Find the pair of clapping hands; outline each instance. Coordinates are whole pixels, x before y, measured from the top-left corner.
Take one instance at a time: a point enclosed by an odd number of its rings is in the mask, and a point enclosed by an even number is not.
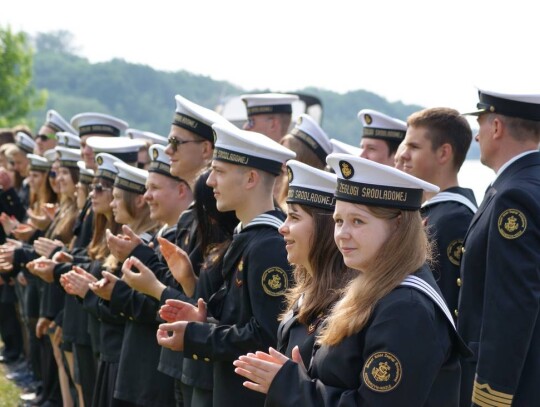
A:
[[[10,216],[5,213],[0,213],[0,223],[2,226],[6,235],[13,235],[18,241],[28,241],[37,230],[45,231],[52,221],[58,209],[58,204],[41,204],[42,214],[39,215],[31,209],[27,209],[28,218],[29,220],[27,224],[22,224],[12,215]]]

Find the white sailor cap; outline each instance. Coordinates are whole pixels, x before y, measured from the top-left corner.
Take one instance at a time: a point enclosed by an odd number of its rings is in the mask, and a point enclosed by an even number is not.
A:
[[[101,153],[103,152],[111,154],[123,161],[127,163],[135,163],[138,159],[138,153],[141,148],[146,146],[145,141],[140,139],[131,139],[127,137],[110,138],[110,137],[93,136],[86,139],[86,144],[96,153]]]
[[[335,198],[334,194],[337,186],[337,175],[317,169],[301,162],[294,160],[289,160],[287,163],[288,183],[289,181],[287,203],[296,203],[331,210],[335,208]]]
[[[44,157],[34,154],[27,154],[27,157],[30,161],[30,171],[33,171],[46,172],[50,170],[52,163]]]
[[[162,145],[158,144],[154,144],[149,147],[149,154],[151,161],[147,171],[151,172],[155,172],[169,177],[177,180],[181,180],[170,173],[170,157],[165,153],[166,147]]]
[[[107,153],[100,153],[95,156],[95,161],[97,165],[97,169],[95,173],[95,177],[99,177],[104,178],[112,182],[115,180],[118,170],[113,163],[118,162],[122,162],[119,158]]]
[[[110,115],[99,113],[90,112],[86,113],[81,113],[74,116],[71,120],[72,126],[77,129],[80,137],[90,134],[97,135],[120,136],[128,127],[128,123]]]
[[[176,105],[176,109],[172,124],[190,131],[211,142],[214,143],[214,138],[212,129],[212,125],[218,123],[229,123],[225,118],[214,111],[203,107],[194,103],[179,95],[175,95]]]
[[[61,132],[77,133],[77,131],[71,126],[69,122],[62,117],[57,111],[51,109],[47,112],[45,125],[50,128],[54,130],[56,133]]]
[[[119,170],[114,183],[114,187],[138,194],[144,194],[146,191],[146,183],[148,176],[148,171],[141,169],[135,167],[130,165],[123,162],[115,162],[114,165]]]
[[[335,139],[330,139],[333,148],[332,152],[335,153],[349,154],[355,156],[360,156],[362,149]]]
[[[406,122],[389,116],[374,110],[368,109],[361,109],[358,114],[358,118],[363,125],[363,133],[362,137],[380,139],[390,141],[394,141],[399,143],[404,139],[407,128]]]
[[[43,157],[49,162],[52,164],[57,158],[57,154],[55,148],[53,148],[48,150],[47,150],[43,153]]]
[[[55,149],[57,154],[57,158],[61,167],[65,167],[78,168],[77,162],[81,159],[81,149],[73,149],[65,147],[60,146],[56,146]]]
[[[440,191],[438,187],[392,167],[375,162],[359,157],[355,157],[345,154],[332,154],[327,157],[327,162],[338,176],[335,197],[339,200],[371,206],[392,207],[408,210],[417,210],[421,208],[423,192],[434,193]]]
[[[140,139],[151,142],[153,144],[158,144],[166,146],[168,142],[166,137],[160,135],[152,132],[139,130],[133,128],[129,128],[125,131],[127,136],[132,139]]]
[[[57,144],[60,146],[68,147],[69,148],[80,148],[80,138],[75,134],[68,132],[57,132],[56,134],[57,140]]]
[[[275,175],[281,174],[282,165],[289,160],[296,157],[296,153],[265,136],[259,133],[249,131],[241,130],[231,125],[224,125],[216,124],[212,127],[216,135],[216,139],[213,160],[223,161],[238,165],[242,165],[266,171]]]
[[[317,156],[322,162],[325,162],[326,156],[331,153],[333,149],[330,140],[324,131],[311,116],[305,114],[301,114],[296,121],[295,127],[291,130],[290,134],[304,142]]]
[[[296,95],[275,93],[265,93],[261,94],[247,94],[240,96],[246,106],[247,114],[249,116],[260,114],[288,113],[292,113],[292,103],[300,98]]]
[[[494,113],[506,116],[520,118],[533,121],[540,121],[540,94],[512,94],[478,89],[479,101],[477,105],[477,111],[462,114],[464,115],[473,115],[478,116],[485,113]]]
[[[88,185],[92,183],[94,176],[94,171],[91,169],[87,169],[84,161],[78,161],[77,164],[79,168],[79,182],[83,183]]]
[[[26,153],[31,153],[33,152],[36,145],[35,141],[29,136],[26,133],[22,132],[17,132],[15,136],[15,144],[22,150]]]

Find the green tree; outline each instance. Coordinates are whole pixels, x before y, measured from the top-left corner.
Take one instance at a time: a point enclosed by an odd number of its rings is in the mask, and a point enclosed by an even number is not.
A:
[[[9,127],[19,124],[23,124],[33,125],[28,117],[30,112],[43,106],[46,100],[46,91],[38,92],[32,84],[33,62],[33,51],[31,47],[29,39],[25,33],[21,32],[17,33],[13,33],[10,27],[4,28],[0,25],[0,127]]]
[[[74,45],[74,37],[71,32],[64,30],[60,30],[56,31],[43,33],[36,33],[35,42],[37,52],[54,52],[64,54],[71,54],[75,55],[80,50]]]

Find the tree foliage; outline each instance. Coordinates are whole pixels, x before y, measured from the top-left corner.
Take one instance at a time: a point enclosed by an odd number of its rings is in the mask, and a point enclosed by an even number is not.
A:
[[[34,125],[28,118],[28,114],[32,111],[43,106],[46,98],[46,92],[37,92],[32,83],[32,76],[33,52],[28,37],[23,32],[13,33],[10,27],[4,28],[0,26],[0,127],[11,127],[18,124],[25,124]]]

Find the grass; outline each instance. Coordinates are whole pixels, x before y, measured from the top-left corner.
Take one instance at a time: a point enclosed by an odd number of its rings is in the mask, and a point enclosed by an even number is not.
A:
[[[15,407],[19,405],[19,396],[21,392],[20,388],[10,381],[5,377],[8,371],[5,365],[0,363],[0,407]],[[2,345],[1,340],[0,342],[0,348]]]

